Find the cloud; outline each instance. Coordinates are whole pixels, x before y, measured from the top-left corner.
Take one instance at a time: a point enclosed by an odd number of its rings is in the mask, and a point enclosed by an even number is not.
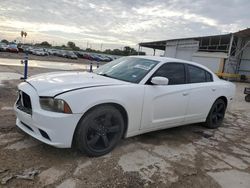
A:
[[[69,40],[73,40],[78,45],[84,47],[87,42],[91,43],[98,48],[102,42],[105,46],[114,48],[129,45],[133,46],[142,41],[162,40],[166,39],[184,37],[198,36],[231,32],[246,28],[250,25],[250,11],[249,13],[250,3],[248,0],[220,0],[140,0],[128,0],[124,1],[120,0],[115,1],[111,0],[52,0],[48,1],[32,0],[18,1],[20,0],[2,0],[0,10],[0,38],[4,37],[12,39],[20,38],[19,36],[22,29],[29,33],[27,40],[34,41],[38,41],[47,40],[51,42],[54,41],[59,44],[65,43]]]

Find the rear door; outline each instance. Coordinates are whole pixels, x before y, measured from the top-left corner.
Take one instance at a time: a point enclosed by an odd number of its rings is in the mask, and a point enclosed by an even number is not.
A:
[[[185,120],[187,123],[198,122],[206,117],[212,105],[216,99],[216,96],[218,96],[218,93],[217,88],[213,80],[212,74],[205,70],[197,66],[186,64],[187,75],[188,79],[188,84],[190,88],[189,93],[190,96],[187,108],[187,115]]]
[[[185,120],[186,110],[189,98],[188,91],[189,87],[186,83],[186,75],[185,68],[184,64],[180,63],[166,63],[160,67],[147,82],[145,85],[145,92],[142,119],[141,129],[156,129],[160,127],[170,127],[177,124],[180,124]],[[153,85],[150,81],[153,76],[160,76],[165,77],[169,79],[169,85]]]

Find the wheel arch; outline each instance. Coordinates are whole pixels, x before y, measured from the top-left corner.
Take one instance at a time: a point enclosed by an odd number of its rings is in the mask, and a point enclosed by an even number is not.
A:
[[[225,104],[227,108],[228,102],[228,101],[227,97],[223,96],[218,97],[215,101],[219,100],[217,99],[222,99],[225,103]]]
[[[128,114],[125,108],[125,107],[120,104],[112,102],[107,102],[105,103],[97,104],[91,107],[86,111],[84,113],[78,122],[76,127],[75,128],[73,136],[72,143],[71,145],[73,146],[75,144],[75,140],[76,132],[78,128],[80,123],[84,118],[87,114],[99,107],[101,106],[108,105],[115,107],[120,112],[123,117],[124,121],[124,125],[125,125],[123,134],[122,138],[125,138],[125,136],[127,132],[128,127],[128,123],[129,119],[128,118]]]
[[[206,120],[207,119],[212,108],[214,104],[218,99],[221,99],[225,102],[226,106],[227,109],[228,101],[227,97],[223,96],[219,96],[221,97],[216,98],[214,102],[212,104],[206,116]]]

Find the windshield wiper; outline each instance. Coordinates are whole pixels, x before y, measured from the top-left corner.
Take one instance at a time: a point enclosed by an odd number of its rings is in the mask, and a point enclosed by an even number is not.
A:
[[[107,77],[114,78],[110,76],[104,73],[105,74],[97,74],[99,75]]]

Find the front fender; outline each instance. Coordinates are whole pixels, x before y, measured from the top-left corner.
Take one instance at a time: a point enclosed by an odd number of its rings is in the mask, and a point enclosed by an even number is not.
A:
[[[143,104],[144,96],[144,85],[132,84],[130,85],[124,85],[103,87],[87,88],[70,92],[65,93],[56,97],[65,100],[69,105],[73,113],[80,114],[84,115],[88,110],[97,105],[108,103],[113,103],[121,105],[126,111],[129,119],[127,132],[133,131],[134,132],[140,129]]]

